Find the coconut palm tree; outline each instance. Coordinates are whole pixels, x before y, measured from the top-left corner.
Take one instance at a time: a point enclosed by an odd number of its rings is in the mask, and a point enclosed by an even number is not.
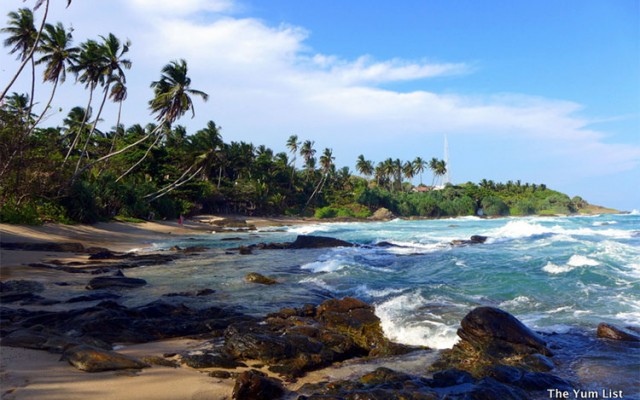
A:
[[[79,51],[79,47],[72,47],[72,36],[71,31],[67,31],[61,23],[54,25],[47,23],[41,37],[41,44],[38,48],[38,52],[44,54],[36,61],[36,65],[45,64],[45,69],[43,75],[43,81],[53,83],[52,91],[48,101],[40,115],[31,128],[32,131],[40,122],[48,110],[55,95],[59,83],[65,82],[66,78],[66,71],[72,67],[75,61]]]
[[[290,151],[292,155],[291,166],[290,188],[293,188],[296,169],[296,155],[299,149],[300,144],[301,144],[298,140],[298,136],[294,134],[289,137],[286,144],[287,147]]]
[[[190,88],[191,80],[187,75],[188,69],[186,61],[182,59],[178,61],[172,61],[163,67],[160,80],[152,82],[151,86],[154,90],[155,96],[149,103],[152,112],[156,114],[156,118],[160,123],[152,131],[133,143],[99,158],[74,174],[73,181],[80,173],[98,163],[122,153],[156,135],[154,142],[150,145],[142,158],[116,180],[119,181],[143,161],[162,136],[159,132],[163,128],[167,128],[190,109],[195,117],[195,110],[190,95],[196,95],[207,101],[208,95],[201,91]]]
[[[313,149],[314,141],[307,140],[303,142],[303,143],[300,149],[300,154],[303,158],[305,162],[305,166],[308,174],[314,171],[316,161],[314,156],[317,150]]]
[[[329,175],[334,166],[334,162],[335,158],[332,153],[332,149],[325,148],[322,155],[320,156],[319,160],[322,172],[322,176],[320,180],[316,186],[312,194],[309,198],[305,205],[305,209],[309,205],[313,198],[321,191],[324,186]]]
[[[420,180],[420,185],[424,184],[423,183],[422,178],[422,174],[424,171],[427,165],[426,161],[421,158],[419,156],[414,159],[412,163],[413,163],[414,172],[418,174],[419,174]]]
[[[94,40],[89,40],[81,44],[79,53],[75,63],[71,66],[70,70],[76,74],[76,81],[84,84],[85,88],[89,89],[89,96],[86,109],[90,109],[95,89],[100,83],[104,82],[104,77],[102,73],[103,64],[101,66],[102,61],[100,55],[101,49],[99,44]],[[80,137],[81,132],[78,132],[71,145],[64,160],[63,165],[64,165],[77,144]],[[78,163],[78,166],[83,155],[81,153]],[[86,123],[84,120],[82,126]]]
[[[9,18],[8,27],[1,30],[1,31],[10,35],[4,42],[4,46],[11,47],[10,54],[18,53],[18,60],[22,61],[18,72],[0,96],[0,101],[4,98],[11,85],[13,84],[28,62],[31,62],[31,82],[30,101],[29,110],[33,106],[35,86],[35,63],[33,58],[33,54],[38,44],[40,32],[36,30],[34,23],[34,16],[32,11],[27,8],[22,8],[15,12],[8,13]]]
[[[92,85],[91,90],[95,89],[95,84],[99,83],[103,88],[104,95],[97,114],[77,163],[76,170],[77,171],[88,144],[95,130],[103,110],[111,85],[116,82],[126,83],[126,77],[123,69],[130,69],[132,64],[129,60],[122,57],[128,52],[131,44],[129,40],[122,43],[116,36],[111,33],[106,37],[101,36],[102,41],[94,54],[88,56],[95,57],[87,66],[85,70],[88,80]]]
[[[410,161],[406,161],[402,166],[402,172],[407,179],[411,180],[415,175],[415,171],[413,163]]]
[[[357,171],[366,177],[370,177],[374,174],[374,169],[372,161],[368,160],[366,160],[363,154],[359,155],[356,163],[356,167]]]

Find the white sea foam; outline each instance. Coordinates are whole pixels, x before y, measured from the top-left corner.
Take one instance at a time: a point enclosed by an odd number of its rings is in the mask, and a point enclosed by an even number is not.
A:
[[[510,308],[514,308],[520,306],[527,305],[531,306],[532,305],[536,305],[539,303],[536,303],[530,298],[526,296],[518,296],[513,299],[504,301],[500,303],[500,307]]]
[[[600,263],[597,261],[581,255],[572,255],[568,262],[567,261],[567,265],[572,267],[593,266],[598,266]]]
[[[426,303],[426,299],[418,293],[413,292],[394,297],[380,304],[376,305],[376,315],[380,318],[383,331],[388,338],[394,341],[405,344],[414,345],[422,345],[438,349],[451,348],[458,340],[456,333],[457,327],[453,325],[450,326],[440,321],[435,320],[438,316],[430,314],[433,319],[426,319],[426,315],[422,321],[411,321],[410,317],[417,309]]]
[[[623,238],[632,238],[632,232],[626,230],[616,229],[596,229],[588,228],[566,229],[559,225],[555,225],[551,227],[544,226],[538,223],[530,222],[526,220],[509,221],[506,225],[488,232],[489,242],[503,241],[509,239],[516,239],[525,238],[537,235],[543,235],[547,234],[573,236],[601,236],[618,239]]]
[[[633,209],[630,213],[630,215],[640,215],[640,210],[636,209]]]
[[[549,262],[541,269],[544,271],[553,274],[558,274],[568,272],[576,268],[568,265],[558,265],[551,262]]]
[[[592,224],[595,226],[602,226],[613,225],[619,223],[616,221],[597,221]]]
[[[300,267],[302,269],[309,270],[315,273],[324,272],[334,272],[342,269],[348,267],[348,266],[343,260],[339,259],[331,259],[324,261],[318,261],[305,264]]]
[[[387,289],[371,289],[366,285],[359,285],[354,291],[359,295],[369,296],[375,298],[386,297],[393,294],[399,294],[404,292],[408,289],[395,289],[391,288]]]

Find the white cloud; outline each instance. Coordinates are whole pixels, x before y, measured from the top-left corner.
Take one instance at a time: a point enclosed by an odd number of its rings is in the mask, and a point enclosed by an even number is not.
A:
[[[128,0],[130,5],[140,12],[149,15],[149,14],[171,16],[185,16],[194,14],[200,12],[213,12],[217,13],[233,11],[234,7],[234,0]]]

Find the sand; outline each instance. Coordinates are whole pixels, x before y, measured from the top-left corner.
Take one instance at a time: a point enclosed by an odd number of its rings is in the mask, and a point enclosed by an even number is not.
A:
[[[213,378],[206,373],[184,366],[176,368],[155,365],[139,372],[112,372],[88,373],[77,370],[64,361],[60,361],[60,355],[43,351],[18,348],[2,347],[0,351],[0,394],[2,399],[84,400],[89,399],[113,400],[140,399],[230,399],[234,380]],[[223,218],[218,216],[201,216],[197,219],[188,219],[180,226],[177,221],[160,221],[137,223],[110,222],[93,225],[72,225],[46,224],[42,226],[27,226],[0,224],[0,241],[5,243],[14,242],[79,242],[86,246],[104,247],[116,251],[128,251],[147,247],[156,242],[168,239],[176,235],[210,234],[216,228],[208,223]],[[59,279],[60,271],[45,271],[25,265],[55,259],[66,261],[88,259],[86,254],[32,251],[4,250],[0,251],[0,280],[17,279],[28,279],[49,282]],[[122,347],[116,351],[138,357],[155,356],[194,348],[201,344],[198,340],[178,339]],[[307,223],[304,219],[284,218],[242,218],[257,227],[280,226]]]

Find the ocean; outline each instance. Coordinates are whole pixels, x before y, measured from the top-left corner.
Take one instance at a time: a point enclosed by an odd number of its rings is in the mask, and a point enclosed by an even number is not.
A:
[[[216,291],[212,296],[189,298],[190,305],[221,304],[239,308],[248,314],[261,315],[286,307],[298,307],[305,303],[317,304],[327,298],[353,296],[373,304],[387,336],[397,342],[439,349],[450,348],[457,340],[456,331],[462,318],[475,307],[483,305],[495,306],[511,313],[532,329],[543,333],[556,349],[557,373],[593,389],[623,390],[626,398],[638,398],[640,391],[640,344],[616,343],[595,339],[597,323],[606,322],[621,326],[640,326],[640,215],[636,212],[627,215],[612,215],[483,219],[472,217],[432,220],[400,220],[360,223],[346,222],[267,228],[251,233],[232,233],[200,235],[154,244],[153,251],[172,247],[207,246],[209,251],[164,265],[139,268],[126,271],[127,276],[143,278],[150,283],[125,300],[131,305],[140,305],[162,294],[208,288]],[[293,241],[300,234],[333,237],[362,245],[350,248],[295,250],[255,250],[253,254],[240,256],[229,248],[256,243]],[[278,285],[266,286],[244,282],[244,275],[255,271],[278,280]],[[469,239],[473,234],[489,237],[484,244],[451,246],[452,240]],[[395,246],[378,246],[383,241]],[[184,301],[171,296],[170,301]]]

